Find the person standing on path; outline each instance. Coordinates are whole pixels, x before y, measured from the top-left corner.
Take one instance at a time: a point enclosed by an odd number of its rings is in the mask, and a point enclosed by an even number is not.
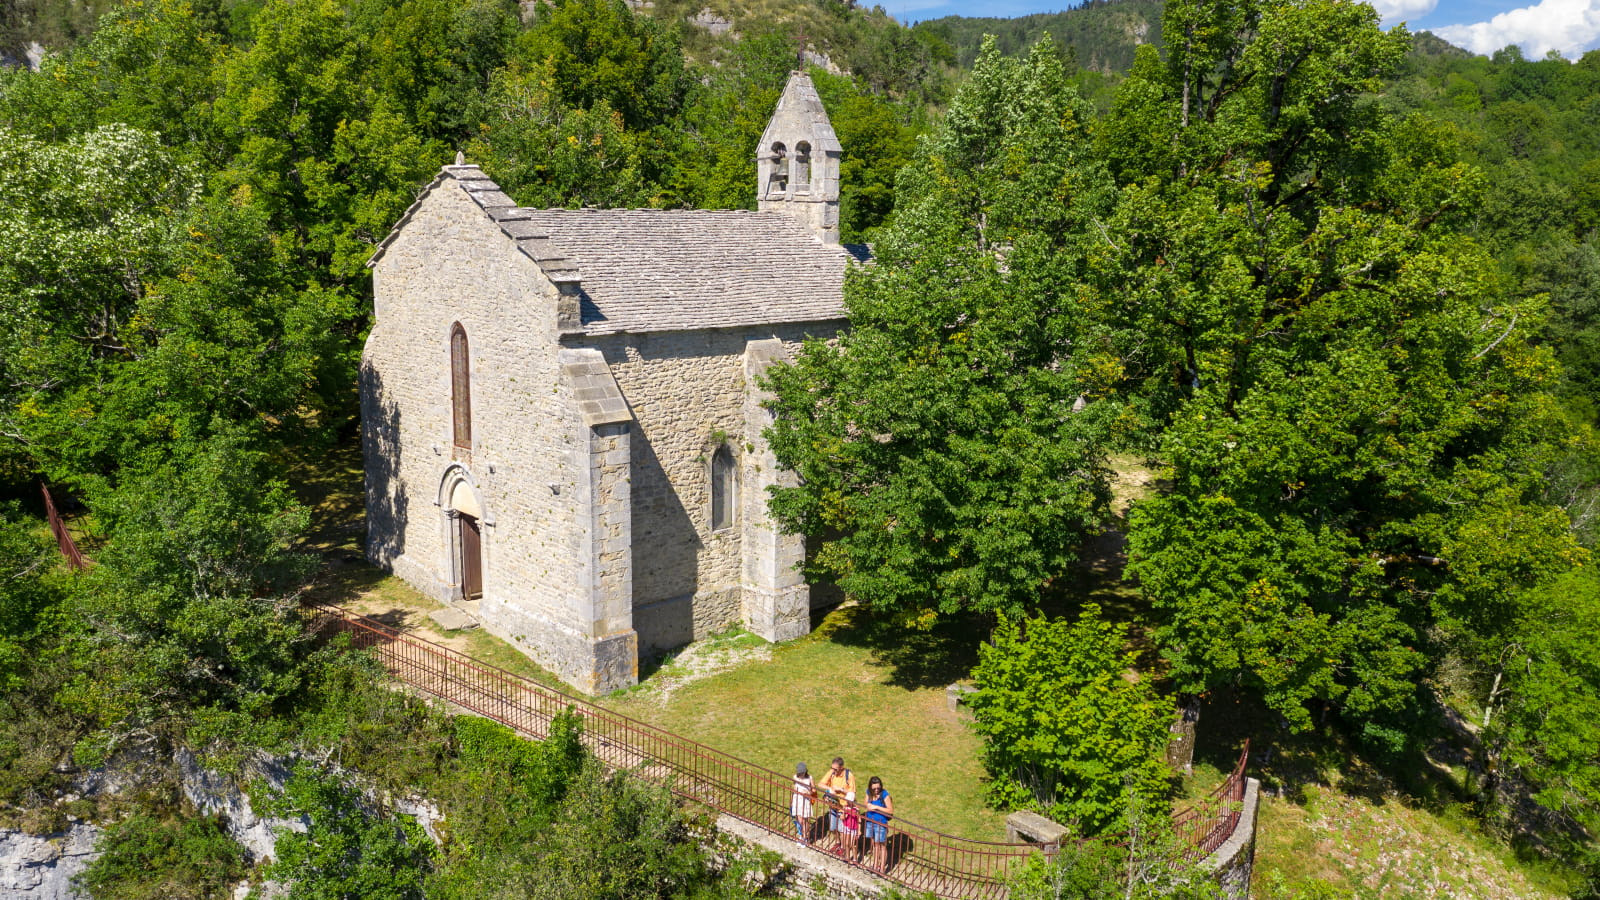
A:
[[[824,775],[818,784],[827,797],[830,806],[829,821],[829,829],[834,835],[836,852],[842,855],[844,851],[844,843],[841,833],[841,802],[846,794],[854,795],[856,791],[856,784],[853,774],[844,764],[842,757],[834,757],[829,772]]]
[[[815,797],[815,788],[809,775],[806,763],[800,761],[796,766],[791,803],[791,813],[797,833],[797,844],[804,845],[809,842],[809,833],[813,811],[812,802]]]
[[[865,828],[867,837],[872,842],[873,869],[880,874],[885,873],[887,868],[887,826],[894,813],[893,802],[880,777],[872,776],[869,780],[866,797],[867,805]]]

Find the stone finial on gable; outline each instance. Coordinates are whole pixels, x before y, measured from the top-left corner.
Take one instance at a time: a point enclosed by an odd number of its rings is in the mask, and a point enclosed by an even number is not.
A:
[[[757,155],[759,208],[764,211],[781,211],[791,215],[815,233],[824,243],[839,244],[839,168],[842,149],[814,85],[804,72],[796,71],[791,74],[775,111],[759,143]]]

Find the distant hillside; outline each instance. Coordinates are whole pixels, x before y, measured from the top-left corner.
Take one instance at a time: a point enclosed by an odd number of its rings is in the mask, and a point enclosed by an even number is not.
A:
[[[902,98],[911,95],[937,100],[955,69],[954,48],[930,32],[908,29],[887,15],[882,7],[846,0],[626,0],[634,9],[680,26],[687,54],[698,61],[714,61],[735,39],[779,35],[797,52],[803,40],[809,62],[839,73],[845,72],[861,77],[873,90]]]
[[[936,36],[954,47],[961,68],[970,68],[985,34],[995,34],[1001,51],[1009,55],[1024,51],[1048,32],[1058,45],[1071,49],[1080,67],[1105,73],[1124,72],[1131,66],[1136,46],[1144,43],[1161,44],[1162,0],[1089,0],[1082,5],[1062,12],[1036,14],[1014,18],[949,16],[919,23],[913,30]]]

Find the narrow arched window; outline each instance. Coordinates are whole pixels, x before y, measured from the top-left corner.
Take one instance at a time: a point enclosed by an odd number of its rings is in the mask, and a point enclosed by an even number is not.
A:
[[[468,341],[463,327],[457,322],[452,329],[450,343],[453,439],[454,446],[470,450],[472,442],[471,398]]]
[[[811,179],[811,149],[808,142],[800,142],[796,147],[794,164],[795,172],[794,178],[796,190],[808,190]]]
[[[719,446],[713,454],[711,468],[711,509],[712,531],[720,530],[730,527],[734,524],[737,501],[737,465],[728,446],[724,444]]]
[[[785,145],[780,142],[776,142],[771,145],[770,152],[771,168],[767,188],[767,193],[784,193],[787,189],[789,162]]]

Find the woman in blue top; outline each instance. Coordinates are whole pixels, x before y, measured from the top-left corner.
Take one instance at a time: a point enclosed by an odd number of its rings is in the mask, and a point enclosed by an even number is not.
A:
[[[869,780],[867,791],[867,803],[865,829],[867,838],[872,842],[873,870],[883,874],[887,867],[887,824],[894,814],[893,802],[880,777],[872,776]]]

